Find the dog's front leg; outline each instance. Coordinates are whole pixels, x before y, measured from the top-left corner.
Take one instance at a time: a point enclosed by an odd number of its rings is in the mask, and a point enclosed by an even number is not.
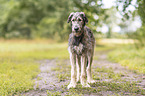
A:
[[[70,88],[75,88],[76,86],[76,55],[74,54],[70,54],[70,58],[71,66],[71,81],[67,88],[69,89]]]
[[[76,58],[77,71],[77,82],[81,82],[80,81],[81,68],[80,56],[78,54]]]
[[[86,66],[87,60],[86,56],[82,56],[81,59],[81,83],[83,87],[89,87],[91,86],[87,83],[86,78]]]

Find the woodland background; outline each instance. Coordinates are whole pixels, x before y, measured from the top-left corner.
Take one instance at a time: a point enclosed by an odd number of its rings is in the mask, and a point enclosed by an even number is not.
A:
[[[114,4],[113,6],[105,8],[104,4],[102,0],[0,0],[0,38],[10,39],[14,38],[27,39],[46,38],[53,39],[57,41],[64,41],[68,39],[68,34],[70,34],[71,30],[70,26],[66,22],[68,17],[71,12],[81,11],[85,12],[85,13],[89,20],[88,26],[92,29],[94,33],[96,38],[129,38],[137,40],[138,43],[139,41],[139,46],[144,46],[145,44],[145,31],[144,33],[145,27],[145,0],[113,0]],[[139,25],[134,22],[135,20],[140,22],[141,24]],[[108,29],[104,32],[101,31],[104,27]],[[110,1],[108,0],[104,1],[109,3]],[[112,31],[116,28],[116,32]],[[135,24],[132,26],[130,25]]]

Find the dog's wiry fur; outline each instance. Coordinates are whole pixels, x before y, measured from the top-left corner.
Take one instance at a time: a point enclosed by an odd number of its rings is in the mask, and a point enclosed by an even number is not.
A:
[[[84,12],[78,12],[74,13],[75,12],[71,13],[69,17],[68,18],[68,24],[69,22],[72,24],[70,24],[72,28],[72,32],[69,36],[69,45],[68,49],[70,54],[71,70],[71,81],[69,85],[68,84],[68,89],[71,88],[75,88],[76,86],[76,82],[78,82],[80,81],[83,87],[89,87],[91,86],[87,83],[92,83],[96,82],[92,79],[91,72],[91,68],[93,57],[95,41],[93,34],[90,29],[86,26],[85,25],[88,21],[87,17],[85,16]],[[77,68],[77,77],[76,74],[76,66]],[[87,75],[87,79],[86,81],[86,77]]]

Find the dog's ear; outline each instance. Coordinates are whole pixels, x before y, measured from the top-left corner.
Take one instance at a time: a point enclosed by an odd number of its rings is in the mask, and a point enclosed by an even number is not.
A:
[[[74,14],[74,12],[70,13],[70,14],[68,18],[67,23],[69,23],[70,22],[72,17]]]
[[[88,22],[88,20],[84,12],[80,12],[81,17],[82,16],[85,23],[86,25]]]

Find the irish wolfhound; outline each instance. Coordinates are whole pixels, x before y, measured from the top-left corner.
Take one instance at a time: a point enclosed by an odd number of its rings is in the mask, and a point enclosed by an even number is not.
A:
[[[72,29],[72,33],[69,36],[69,45],[68,49],[70,54],[71,70],[71,81],[69,85],[68,84],[68,89],[71,88],[75,88],[76,86],[76,82],[78,82],[80,81],[83,87],[89,87],[91,86],[87,83],[92,83],[96,82],[92,79],[91,72],[91,68],[93,57],[95,41],[95,39],[92,32],[91,31],[85,24],[88,23],[88,20],[84,12],[77,12],[75,13],[73,12],[69,15],[67,23],[71,22],[70,23]],[[77,67],[77,77],[76,74],[76,65]],[[86,72],[87,74],[87,81],[86,78]]]

